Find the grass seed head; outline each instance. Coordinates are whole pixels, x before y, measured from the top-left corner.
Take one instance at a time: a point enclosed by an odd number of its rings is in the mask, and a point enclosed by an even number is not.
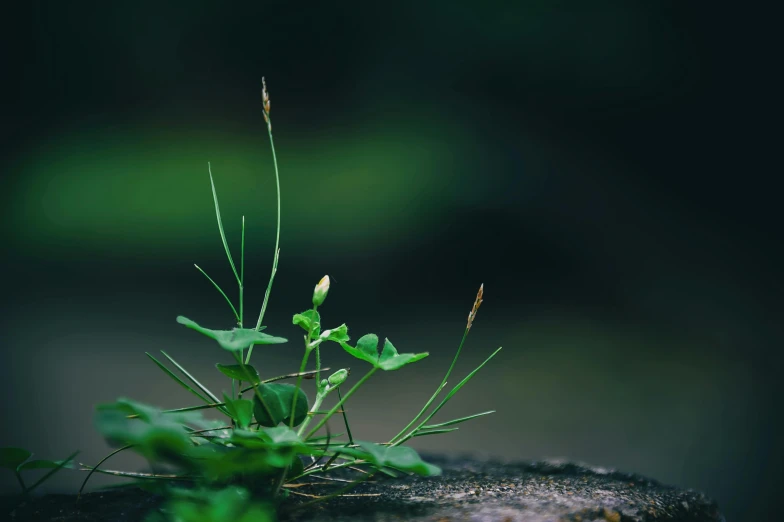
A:
[[[467,325],[466,329],[470,330],[471,327],[476,316],[478,310],[483,300],[483,283],[479,289],[473,306],[468,316]]]

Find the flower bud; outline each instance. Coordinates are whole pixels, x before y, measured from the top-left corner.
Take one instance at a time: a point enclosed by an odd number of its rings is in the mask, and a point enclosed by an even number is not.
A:
[[[329,376],[328,381],[329,385],[334,386],[332,387],[338,386],[345,382],[350,372],[346,369],[341,369]]]
[[[320,335],[319,338],[323,340],[323,339],[327,339],[332,332],[329,328],[328,330],[323,331]]]
[[[330,280],[328,275],[325,275],[316,286],[314,290],[313,297],[312,301],[314,306],[321,306],[323,303],[328,293],[330,284]]]

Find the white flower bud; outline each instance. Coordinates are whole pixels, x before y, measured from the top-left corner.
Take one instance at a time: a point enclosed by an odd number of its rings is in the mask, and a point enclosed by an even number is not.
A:
[[[319,282],[316,286],[314,290],[313,297],[313,302],[314,306],[321,306],[325,299],[329,290],[330,284],[330,280],[328,275],[325,275]]]

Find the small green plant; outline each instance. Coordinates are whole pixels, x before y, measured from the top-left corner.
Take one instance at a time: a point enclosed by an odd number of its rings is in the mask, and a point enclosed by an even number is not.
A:
[[[239,263],[235,263],[224,230],[214,179],[208,168],[219,234],[239,291],[237,306],[205,271],[195,266],[229,304],[237,326],[227,330],[213,330],[180,315],[176,322],[215,341],[229,357],[231,364],[218,363],[215,368],[229,379],[230,392],[213,393],[169,354],[161,351],[162,357],[146,354],[171,379],[201,403],[167,411],[126,399],[97,407],[96,427],[117,449],[93,466],[82,465],[87,474],[80,493],[94,472],[132,478],[135,483],[164,493],[168,500],[162,509],[150,516],[151,520],[167,519],[191,522],[263,520],[274,518],[276,509],[293,505],[297,508],[333,497],[350,494],[352,488],[378,474],[393,476],[411,473],[426,476],[440,475],[441,469],[422,460],[415,450],[402,444],[413,438],[455,431],[460,423],[494,412],[488,411],[431,425],[431,418],[498,352],[500,347],[441,398],[483,299],[483,286],[479,289],[456,354],[441,382],[425,405],[403,429],[383,444],[354,439],[346,406],[353,395],[376,373],[397,371],[426,357],[429,353],[400,353],[388,338],[381,342],[375,334],[364,335],[352,345],[346,324],[324,329],[319,312],[330,290],[330,277],[324,276],[315,287],[309,308],[293,316],[292,322],[304,330],[302,356],[297,372],[286,375],[262,378],[262,364],[251,364],[255,346],[287,343],[284,338],[265,333],[263,323],[279,261],[280,227],[280,180],[272,131],[269,94],[263,83],[263,112],[271,147],[277,187],[277,227],[271,274],[255,327],[247,328],[244,301],[245,220],[243,216]],[[322,350],[335,345],[368,365],[366,371],[355,381],[347,368],[332,372],[322,365]],[[155,472],[145,473],[103,469],[106,460],[125,449],[134,451],[149,460]],[[297,490],[315,479],[326,488],[327,494],[315,495]],[[338,414],[346,433],[334,434],[328,430],[328,422]],[[201,415],[203,409],[217,410],[226,420],[208,420]],[[303,388],[303,381],[312,379],[315,397],[312,402]],[[332,408],[322,409],[325,400],[333,393],[337,396]],[[290,496],[306,497],[305,502],[285,503]],[[330,474],[341,469],[339,477]],[[312,360],[315,368],[307,369]]]
[[[0,467],[5,468],[13,472],[21,488],[21,499],[25,498],[56,473],[64,468],[71,468],[73,460],[79,452],[75,452],[65,459],[60,461],[44,460],[30,460],[33,454],[26,449],[14,447],[2,447],[0,450]],[[34,470],[49,470],[33,483],[28,486],[23,477],[22,472],[27,472]]]

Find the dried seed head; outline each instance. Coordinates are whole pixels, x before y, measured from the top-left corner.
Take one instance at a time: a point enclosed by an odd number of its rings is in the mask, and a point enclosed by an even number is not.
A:
[[[262,98],[264,113],[264,118],[268,126],[271,131],[271,124],[270,117],[271,105],[268,91],[267,90],[265,78],[263,76],[262,81]]]
[[[483,284],[481,284],[473,306],[468,316],[467,325],[467,330],[471,330],[470,329],[476,316],[478,310],[483,300]]]

